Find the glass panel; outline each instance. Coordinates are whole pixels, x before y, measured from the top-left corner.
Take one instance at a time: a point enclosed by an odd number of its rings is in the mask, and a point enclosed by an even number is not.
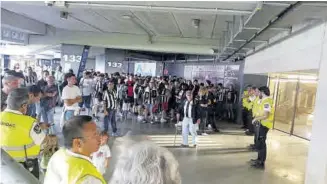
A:
[[[275,85],[277,81],[277,79],[273,78],[272,77],[269,81],[269,86],[268,86],[270,90],[270,94],[272,94],[270,96],[274,99]]]
[[[306,81],[304,82],[300,82],[299,87],[299,91],[297,99],[296,109],[296,113],[294,123],[294,130],[293,134],[305,138],[310,139],[313,119],[313,115],[315,104],[316,93],[317,85],[316,81]]]
[[[275,119],[275,123],[274,128],[287,132],[290,132],[294,113],[294,109],[296,92],[297,81],[293,80],[281,79],[279,82],[278,94],[276,102]]]

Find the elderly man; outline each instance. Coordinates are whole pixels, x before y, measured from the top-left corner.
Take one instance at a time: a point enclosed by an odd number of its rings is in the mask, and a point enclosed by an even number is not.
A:
[[[64,140],[65,148],[58,151],[52,156],[49,162],[47,170],[44,181],[44,184],[62,183],[65,184],[75,183],[84,184],[105,184],[106,182],[101,174],[97,171],[96,167],[92,163],[90,157],[92,153],[98,151],[100,144],[100,138],[96,125],[91,116],[87,116],[74,116],[64,124],[63,131]]]
[[[177,118],[179,121],[181,114],[183,118],[182,123],[182,130],[183,142],[181,146],[184,147],[188,147],[188,136],[190,132],[192,136],[192,141],[193,147],[196,147],[196,145],[197,131],[196,133],[197,128],[200,123],[200,117],[199,106],[195,100],[194,102],[192,95],[192,91],[188,90],[190,91],[186,91],[186,100],[182,102],[180,106],[179,107],[179,113],[177,114]]]
[[[8,97],[7,102],[7,107],[4,111],[0,113],[1,124],[0,133],[1,137],[0,142],[0,146],[14,159],[21,164],[28,170],[37,178],[39,177],[39,167],[37,158],[39,154],[40,150],[40,145],[43,141],[45,135],[41,129],[45,129],[48,128],[44,124],[38,123],[36,119],[26,115],[29,98],[28,90],[25,88],[19,88],[12,90]]]
[[[109,183],[112,184],[173,184],[181,184],[181,177],[179,171],[179,167],[178,163],[172,153],[166,149],[158,146],[151,142],[147,141],[143,141],[136,143],[129,139],[124,141],[120,151],[121,153],[118,157],[114,172]]]
[[[19,77],[17,77],[13,72],[15,71],[10,71],[12,72],[7,72],[2,80],[3,87],[1,93],[1,111],[3,111],[6,107],[6,101],[9,93],[14,89],[18,88],[19,86]]]

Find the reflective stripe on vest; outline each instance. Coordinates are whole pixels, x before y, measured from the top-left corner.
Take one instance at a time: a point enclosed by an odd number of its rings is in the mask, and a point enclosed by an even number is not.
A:
[[[2,148],[6,151],[20,151],[31,148],[36,145],[35,144],[33,141],[33,143],[23,146],[10,146],[12,147],[6,146],[1,146],[1,148]]]
[[[11,157],[17,161],[24,161],[28,158],[32,159],[38,157],[40,150],[40,146],[36,145],[33,140],[30,136],[30,132],[33,125],[36,121],[34,118],[24,115],[5,111],[0,113],[1,124],[0,131],[1,134],[0,145]],[[25,152],[24,146],[27,148]]]
[[[60,154],[65,157],[65,161],[68,165],[68,183],[75,183],[77,184],[82,183],[85,178],[85,177],[90,176],[94,177],[101,181],[104,184],[108,183],[104,180],[104,178],[103,177],[92,163],[88,160],[70,155],[64,149],[60,149],[58,154]]]

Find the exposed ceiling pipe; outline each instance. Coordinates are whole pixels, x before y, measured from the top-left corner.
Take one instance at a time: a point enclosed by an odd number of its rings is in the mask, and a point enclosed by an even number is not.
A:
[[[295,2],[297,3],[292,4],[277,15],[274,19],[270,20],[268,24],[263,28],[259,31],[257,32],[248,40],[236,50],[231,54],[227,56],[224,60],[224,61],[228,59],[233,56],[233,55],[237,53],[248,44],[250,43],[256,38],[267,30],[272,26],[279,21],[284,17],[292,10],[302,4],[301,3],[300,1]]]
[[[105,9],[103,8],[118,10],[130,10],[130,9],[142,11],[150,11],[155,12],[153,11],[162,12],[188,12],[186,13],[194,12],[207,14],[238,15],[244,15],[251,14],[251,11],[245,10],[230,9],[210,8],[200,8],[178,7],[164,6],[142,5],[132,5],[112,4],[100,3],[88,2],[66,1],[67,6],[70,7],[75,8],[79,7],[96,8],[100,8]]]

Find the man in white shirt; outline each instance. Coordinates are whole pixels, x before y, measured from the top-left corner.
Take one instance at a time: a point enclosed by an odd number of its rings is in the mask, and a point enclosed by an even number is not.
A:
[[[80,88],[75,85],[77,81],[76,82],[76,78],[74,74],[69,73],[67,74],[66,75],[68,84],[64,87],[62,94],[62,100],[64,100],[64,105],[63,120],[66,121],[75,115],[77,115],[79,112],[79,108],[78,103],[82,100]]]
[[[91,154],[95,152],[99,149],[100,143],[100,138],[95,122],[93,122],[91,116],[75,116],[68,120],[65,124],[63,128],[63,133],[64,139],[65,149],[60,149],[51,157],[48,165],[46,174],[44,180],[44,184],[69,184],[73,183],[88,184],[103,184],[107,183],[102,176],[97,170],[93,164],[90,158]]]
[[[95,86],[94,83],[93,79],[91,77],[91,73],[88,71],[87,70],[84,74],[83,78],[81,78],[79,85],[82,92],[82,102],[79,104],[80,108],[83,108],[83,104],[87,110],[87,114],[89,114],[91,110],[91,105],[90,107],[91,101],[91,94],[92,94],[94,90],[93,90]]]

